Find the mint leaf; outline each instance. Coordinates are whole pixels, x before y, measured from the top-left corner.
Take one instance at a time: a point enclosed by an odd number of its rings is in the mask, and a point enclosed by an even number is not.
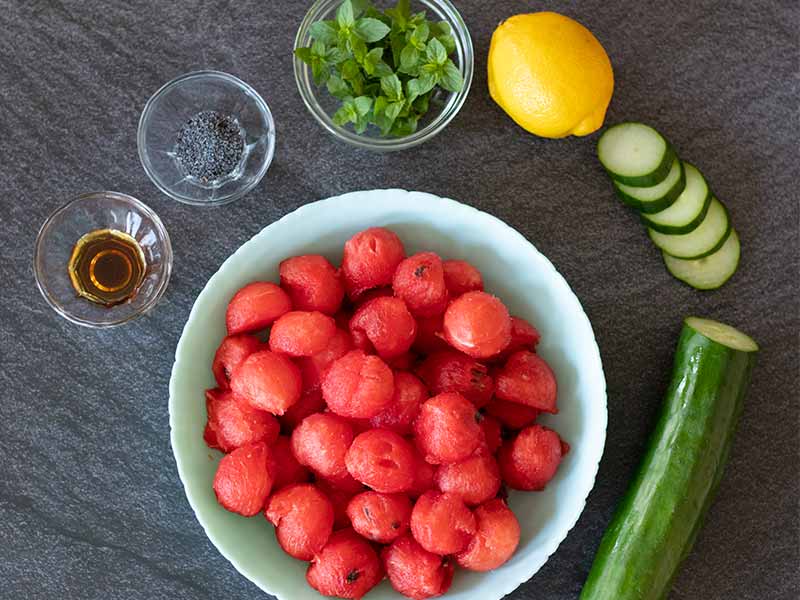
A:
[[[326,44],[335,44],[338,36],[338,29],[337,24],[333,21],[317,21],[312,24],[309,30],[310,35],[313,39],[318,40]]]
[[[400,55],[400,62],[399,69],[403,72],[410,74],[414,74],[416,71],[420,56],[418,50],[410,43],[404,47]]]
[[[298,59],[300,59],[304,63],[308,65],[312,65],[312,58],[311,49],[307,47],[299,47],[294,52]]]
[[[327,50],[325,55],[325,59],[327,63],[333,65],[337,65],[341,63],[347,59],[349,55],[343,50],[337,47],[332,47]]]
[[[409,19],[409,23],[414,26],[418,25],[426,21],[426,11],[421,11],[412,15]]]
[[[320,59],[324,59],[326,55],[326,47],[324,43],[320,40],[316,40],[312,43],[311,50],[311,54],[315,57]]]
[[[359,19],[355,22],[354,29],[355,34],[359,36],[363,40],[369,43],[373,43],[383,39],[389,33],[390,29],[386,24],[377,19],[365,17]]]
[[[445,48],[439,40],[434,38],[428,42],[426,50],[426,56],[429,62],[438,65],[444,65],[447,60],[447,52]]]
[[[421,115],[427,113],[429,109],[429,104],[430,98],[432,94],[430,92],[416,98],[412,103],[412,107]]]
[[[368,114],[372,106],[373,100],[372,98],[365,96],[360,96],[355,98],[353,102],[356,113],[360,118]]]
[[[381,78],[381,89],[389,100],[396,101],[402,99],[403,95],[402,85],[396,74],[394,74]]]
[[[348,28],[354,24],[355,20],[353,6],[351,0],[344,0],[337,10],[336,15],[336,21],[341,29]]]
[[[440,78],[439,83],[443,88],[451,92],[457,92],[461,90],[463,86],[463,79],[460,71],[451,60],[448,59],[445,64]]]
[[[405,102],[403,101],[399,101],[395,102],[389,103],[385,110],[385,115],[389,120],[393,122],[398,116],[403,109]]]
[[[359,37],[355,34],[352,34],[349,39],[349,46],[352,52],[354,57],[359,63],[363,63],[367,53],[367,47],[366,42]]]
[[[388,105],[388,99],[384,96],[380,95],[375,98],[373,108],[373,112],[376,117],[378,117],[382,115]]]
[[[327,88],[330,94],[336,98],[343,99],[352,95],[352,91],[349,85],[338,74],[334,73],[330,75],[330,76],[327,82]]]
[[[426,47],[425,45],[429,35],[429,29],[427,22],[423,22],[416,27],[409,37],[409,42],[416,48],[421,51],[424,51]]]
[[[387,9],[384,13],[392,19],[393,23],[397,30],[403,32],[407,29],[410,17],[410,4],[409,0],[398,0],[395,8]]]
[[[348,97],[333,116],[334,123],[340,126],[343,126],[350,122],[354,122],[358,119],[358,115],[356,111],[354,101],[352,97]]]
[[[455,52],[456,46],[454,37],[451,35],[440,35],[435,37],[444,47],[446,51],[448,56]]]
[[[390,131],[390,135],[401,137],[409,135],[416,131],[418,118],[413,115],[409,115],[408,117],[398,118],[395,122]]]
[[[352,59],[347,59],[341,66],[341,74],[344,79],[348,80],[352,80],[357,77],[360,73],[359,65],[356,61]]]
[[[435,36],[446,35],[451,35],[452,31],[451,27],[448,22],[444,21],[441,21],[434,23],[430,26],[431,34]]]

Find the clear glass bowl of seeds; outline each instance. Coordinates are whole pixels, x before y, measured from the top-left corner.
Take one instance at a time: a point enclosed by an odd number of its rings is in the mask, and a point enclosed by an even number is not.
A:
[[[107,328],[124,324],[150,311],[163,296],[170,278],[173,256],[169,235],[161,220],[148,206],[128,195],[111,191],[101,191],[84,194],[73,199],[51,214],[42,226],[36,240],[34,252],[34,271],[37,284],[46,301],[59,315],[76,324],[96,328]]]
[[[181,202],[196,205],[222,205],[238,199],[254,188],[265,174],[273,158],[275,142],[275,127],[270,109],[261,96],[250,86],[234,76],[219,71],[199,71],[183,75],[165,84],[148,100],[140,119],[137,138],[139,155],[145,171],[156,186],[165,194]]]

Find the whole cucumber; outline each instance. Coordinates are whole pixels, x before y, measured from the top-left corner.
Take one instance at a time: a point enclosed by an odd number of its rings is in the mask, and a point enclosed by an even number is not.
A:
[[[758,349],[757,344],[749,337],[728,325],[691,316],[685,320],[676,351],[672,378],[660,416],[634,480],[616,512],[602,540],[587,580],[579,600],[660,600],[666,597],[681,562],[690,551],[722,475]]]

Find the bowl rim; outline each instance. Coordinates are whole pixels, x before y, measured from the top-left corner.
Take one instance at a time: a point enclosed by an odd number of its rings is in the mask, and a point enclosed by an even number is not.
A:
[[[217,70],[208,69],[188,72],[180,75],[164,83],[147,101],[141,113],[137,128],[137,150],[141,165],[151,182],[165,195],[182,203],[194,206],[221,206],[239,199],[251,191],[260,183],[273,161],[277,133],[274,119],[269,106],[260,94],[250,85],[236,76]],[[210,200],[198,200],[188,197],[169,189],[156,177],[146,150],[145,139],[145,124],[157,99],[168,90],[188,80],[203,78],[221,79],[233,84],[254,98],[269,127],[268,145],[264,160],[257,173],[248,184],[241,189],[220,199]]]
[[[82,193],[72,198],[50,214],[40,227],[34,243],[33,266],[34,275],[37,287],[47,303],[60,316],[73,323],[82,326],[95,329],[106,329],[119,326],[134,320],[150,312],[160,300],[166,291],[170,280],[173,263],[173,251],[169,234],[160,217],[148,206],[133,196],[120,192],[105,190]],[[149,218],[160,233],[165,250],[164,273],[155,292],[148,301],[137,310],[126,317],[103,323],[81,318],[63,309],[48,290],[43,281],[38,265],[45,233],[54,219],[71,208],[75,204],[93,198],[114,198],[125,202],[135,207]]]
[[[585,319],[589,334],[587,342],[594,364],[590,366],[599,378],[596,392],[600,420],[595,422],[593,433],[597,438],[585,477],[581,482],[578,492],[582,498],[574,513],[565,517],[566,526],[561,533],[552,537],[549,544],[543,545],[542,561],[531,571],[527,571],[523,579],[512,576],[505,578],[497,587],[499,599],[510,593],[534,576],[549,559],[574,527],[584,510],[589,496],[595,484],[600,462],[604,453],[607,434],[607,385],[600,352],[591,322],[582,305],[564,277],[558,272],[552,262],[518,231],[497,217],[466,204],[429,193],[392,188],[349,192],[303,205],[263,228],[229,255],[207,282],[195,300],[176,347],[174,364],[170,376],[168,405],[171,443],[178,473],[188,501],[197,519],[211,543],[234,567],[242,575],[260,589],[275,596],[279,600],[290,600],[289,596],[268,587],[257,581],[257,575],[244,567],[227,552],[226,545],[211,529],[210,523],[204,519],[198,509],[199,501],[191,491],[186,474],[187,468],[177,450],[176,402],[178,373],[184,368],[182,357],[185,353],[186,333],[199,319],[198,302],[240,253],[247,252],[246,248],[257,245],[259,239],[269,237],[276,228],[302,226],[304,217],[308,212],[334,205],[340,210],[343,204],[364,202],[364,195],[371,196],[377,194],[406,194],[414,197],[415,201],[437,202],[446,206],[449,211],[458,211],[465,215],[488,220],[505,231],[508,237],[527,246],[542,259],[544,270],[561,285],[565,287],[575,304],[576,317]]]
[[[464,80],[463,89],[456,93],[450,93],[450,97],[443,111],[423,128],[407,136],[399,138],[385,138],[364,136],[337,125],[327,113],[319,107],[313,83],[309,81],[307,65],[298,59],[294,51],[300,47],[312,24],[323,16],[328,4],[339,0],[316,0],[304,17],[297,31],[293,46],[293,70],[298,91],[307,109],[318,123],[336,138],[359,148],[381,152],[404,150],[426,142],[444,130],[460,111],[465,102],[470,90],[474,73],[474,49],[470,32],[461,14],[450,0],[425,0],[432,4],[442,8],[448,17],[447,21],[462,41],[465,62],[458,65]]]

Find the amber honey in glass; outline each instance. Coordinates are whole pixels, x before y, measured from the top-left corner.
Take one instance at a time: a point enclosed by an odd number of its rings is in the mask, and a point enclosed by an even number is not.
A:
[[[138,242],[128,234],[114,229],[100,229],[85,234],[75,244],[69,261],[68,270],[72,284],[78,295],[92,302],[109,307],[120,304],[134,297],[143,280],[146,269],[146,262],[144,253]]]

